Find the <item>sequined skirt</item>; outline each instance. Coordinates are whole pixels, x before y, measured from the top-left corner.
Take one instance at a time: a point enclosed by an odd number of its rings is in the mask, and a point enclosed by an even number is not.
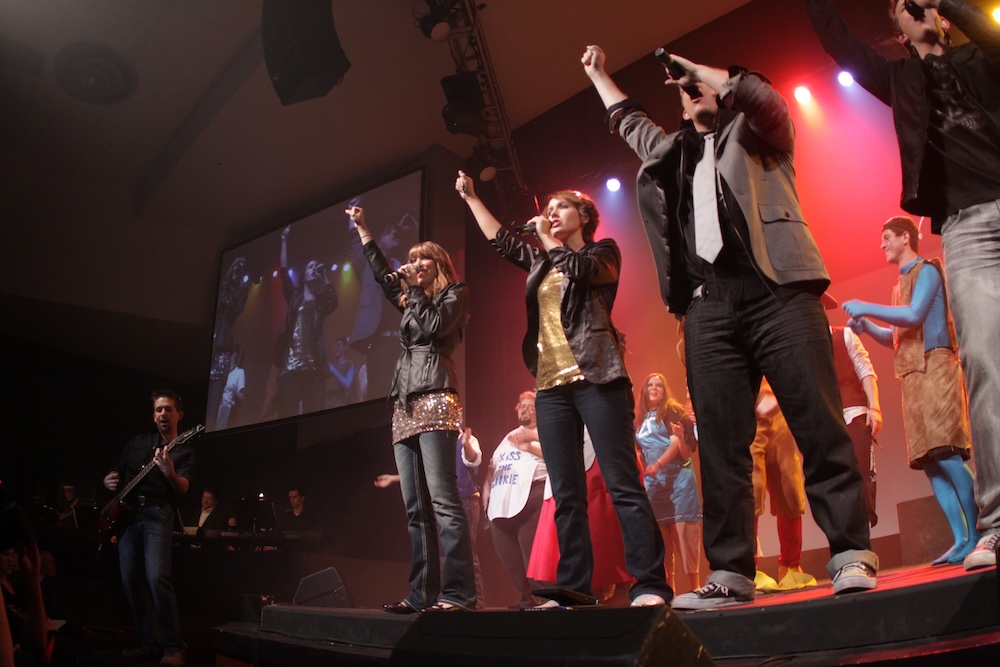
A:
[[[452,431],[460,431],[463,418],[463,410],[457,393],[449,389],[412,396],[404,408],[395,402],[392,420],[393,443],[399,442],[420,433],[439,430]]]

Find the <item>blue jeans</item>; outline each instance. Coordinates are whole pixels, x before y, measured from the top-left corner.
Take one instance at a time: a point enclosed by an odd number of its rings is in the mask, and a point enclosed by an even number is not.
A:
[[[472,609],[477,603],[469,528],[465,512],[457,489],[456,458],[457,431],[428,431],[394,444],[395,459],[400,479],[400,487],[407,515],[411,545],[410,594],[405,598],[408,603],[419,610],[441,601]]]
[[[995,340],[1000,327],[1000,199],[964,209],[946,220],[942,228],[948,300],[956,328],[960,356],[969,399],[969,411],[976,475],[976,500],[980,510],[977,526],[983,534],[1000,532],[1000,405],[1000,357],[997,353]]]
[[[870,550],[870,535],[858,463],[843,418],[828,321],[818,297],[804,292],[780,300],[758,278],[715,278],[706,286],[705,295],[694,299],[686,313],[684,326],[688,384],[697,419],[701,452],[705,550],[713,573],[707,581],[722,583],[742,594],[753,593],[755,538],[750,446],[756,431],[755,403],[762,375],[768,379],[803,458],[806,494],[815,520],[827,536],[832,556],[827,568],[832,577],[846,563],[859,560],[877,569],[877,557]]]
[[[665,578],[663,541],[641,479],[635,452],[632,426],[634,401],[628,379],[621,379],[605,384],[593,384],[584,380],[540,391],[536,395],[538,431],[556,505],[555,521],[560,552],[556,585],[580,593],[591,594],[593,555],[587,516],[587,487],[583,456],[583,427],[587,427],[622,530],[627,570],[636,580],[630,591],[631,599],[645,593],[660,595],[669,601],[674,594]]]
[[[187,647],[181,638],[179,618],[171,575],[171,560],[173,513],[170,507],[149,506],[137,509],[136,521],[127,528],[119,538],[118,547],[121,575],[125,591],[143,647],[151,651],[161,651],[167,649],[186,651]]]

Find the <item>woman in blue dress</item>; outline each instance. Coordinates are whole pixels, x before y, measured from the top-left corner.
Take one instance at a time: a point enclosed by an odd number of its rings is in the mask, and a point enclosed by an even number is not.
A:
[[[702,544],[702,509],[691,455],[697,442],[693,436],[693,422],[681,404],[672,397],[665,378],[661,373],[653,373],[646,378],[641,387],[636,416],[636,441],[643,463],[645,487],[664,541],[666,557],[665,563],[668,574],[672,573],[673,547],[675,541],[682,566],[692,589],[700,588],[700,567]]]

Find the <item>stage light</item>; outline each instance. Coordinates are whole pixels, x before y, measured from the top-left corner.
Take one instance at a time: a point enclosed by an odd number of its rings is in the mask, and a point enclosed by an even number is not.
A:
[[[277,278],[279,277],[279,272],[278,270],[274,270],[272,273],[272,277],[276,279]]]
[[[611,177],[606,182],[606,188],[611,192],[616,192],[620,190],[621,186],[621,182],[617,178]]]
[[[846,71],[841,71],[838,75],[837,79],[841,86],[845,87],[849,87],[854,83],[854,79],[851,73]]]
[[[993,10],[992,15],[995,21],[999,22],[1000,24],[1000,8],[997,8]]]
[[[243,284],[247,284],[249,282],[250,278],[248,274],[244,274],[242,280]]]
[[[337,263],[331,263],[329,271],[331,272],[335,272],[338,270],[339,266]]]
[[[347,273],[351,271],[351,266],[350,262],[348,262],[344,264],[343,269],[343,273]]]
[[[795,90],[794,94],[797,101],[801,104],[805,104],[809,103],[812,99],[812,95],[808,88],[804,86],[798,86]]]
[[[427,5],[430,13],[420,18],[417,23],[422,33],[428,38],[435,42],[444,42],[450,37],[452,28],[450,20],[452,11],[457,4],[457,0],[427,0]]]
[[[487,143],[481,141],[467,162],[467,172],[477,176],[480,182],[489,182],[496,177],[498,169],[508,167],[508,161],[502,151],[495,149]]]

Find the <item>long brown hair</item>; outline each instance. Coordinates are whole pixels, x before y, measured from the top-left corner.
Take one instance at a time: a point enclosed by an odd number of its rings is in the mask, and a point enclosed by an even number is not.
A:
[[[635,419],[635,429],[640,426],[649,412],[656,411],[656,421],[665,424],[670,423],[670,417],[680,418],[686,414],[683,406],[674,398],[664,375],[660,373],[652,373],[645,378],[640,387],[640,392]],[[660,405],[652,405],[649,400],[647,389],[648,383],[652,378],[659,378],[664,385],[664,399]]]
[[[456,271],[448,252],[440,245],[431,241],[426,241],[415,244],[409,251],[410,262],[414,259],[430,259],[435,263],[438,273],[431,287],[432,296],[440,293],[450,284],[458,280]],[[408,300],[405,290],[399,297],[399,306],[406,307]]]

